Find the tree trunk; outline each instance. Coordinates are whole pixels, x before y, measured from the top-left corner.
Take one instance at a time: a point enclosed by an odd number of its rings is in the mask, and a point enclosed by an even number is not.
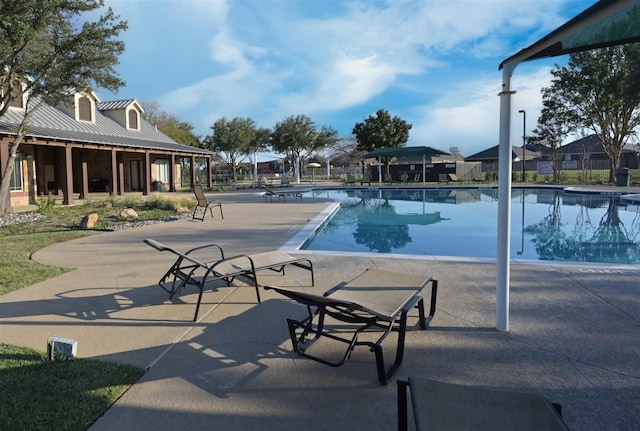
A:
[[[18,130],[18,134],[14,138],[14,139],[9,146],[9,153],[6,166],[0,181],[0,214],[4,214],[7,209],[7,199],[9,194],[10,184],[14,169],[14,165],[18,148],[24,136],[24,126],[21,124]]]

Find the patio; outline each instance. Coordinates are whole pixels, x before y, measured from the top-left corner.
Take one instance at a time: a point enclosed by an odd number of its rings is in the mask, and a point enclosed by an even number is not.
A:
[[[317,278],[314,290],[321,292],[372,267],[432,276],[439,281],[437,312],[428,331],[415,330],[415,314],[409,318],[404,361],[387,387],[378,383],[373,356],[367,349],[357,349],[344,367],[331,368],[292,353],[285,318],[304,316],[305,309],[271,291],[262,290],[263,303],[258,306],[252,286],[240,285],[205,290],[199,322],[192,322],[196,290],[189,290],[172,304],[156,282],[173,260],[153,250],[141,241],[150,237],[183,250],[208,241],[220,244],[229,255],[278,249],[328,205],[323,199],[267,203],[254,191],[215,195],[224,204],[225,219],[206,217],[204,222],[180,221],[88,237],[44,249],[33,255],[38,262],[79,268],[65,275],[0,297],[0,340],[45,350],[47,337],[57,335],[77,339],[79,356],[126,362],[149,370],[90,430],[139,430],[260,429],[359,430],[396,429],[396,380],[415,375],[456,383],[541,392],[552,401],[562,403],[565,422],[573,430],[637,430],[640,411],[640,373],[637,359],[640,355],[640,300],[638,296],[638,267],[511,265],[510,332],[495,330],[496,265],[417,258],[389,258],[376,255],[345,258],[324,253],[301,253],[312,260]],[[285,275],[259,274],[260,284],[308,285],[307,272],[292,267]]]

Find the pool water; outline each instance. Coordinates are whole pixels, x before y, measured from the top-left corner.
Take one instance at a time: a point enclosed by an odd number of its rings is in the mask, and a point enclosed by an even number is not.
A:
[[[476,258],[495,258],[497,253],[497,188],[431,189],[414,189],[393,189],[319,190],[308,192],[306,196],[320,196],[339,200],[342,206],[329,221],[300,248],[307,250],[449,256]],[[640,263],[640,207],[613,196],[595,194],[569,193],[559,189],[544,188],[512,189],[511,259],[613,263]]]

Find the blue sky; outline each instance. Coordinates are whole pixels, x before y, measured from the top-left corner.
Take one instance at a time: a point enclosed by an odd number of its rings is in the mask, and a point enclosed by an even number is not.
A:
[[[105,0],[130,26],[122,36],[127,46],[116,70],[127,84],[116,95],[98,89],[101,100],[135,99],[146,102],[157,102],[163,110],[193,124],[196,133],[205,136],[211,133],[210,127],[218,118],[251,117],[259,127],[271,127],[291,115],[306,114],[319,125],[333,126],[341,136],[350,137],[354,125],[382,108],[412,124],[408,145],[427,145],[446,151],[456,146],[465,157],[498,144],[499,97],[502,75],[498,68],[501,61],[536,41],[596,2],[592,0],[383,0],[357,1],[320,0]],[[566,61],[566,57],[520,64],[513,75],[513,145],[522,144],[523,117],[517,110],[526,109],[526,131],[533,130],[541,107],[540,89],[550,83],[549,69]]]

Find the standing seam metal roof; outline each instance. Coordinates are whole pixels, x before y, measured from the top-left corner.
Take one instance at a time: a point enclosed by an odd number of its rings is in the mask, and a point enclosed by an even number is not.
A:
[[[55,140],[73,141],[147,149],[200,154],[210,154],[210,151],[177,143],[143,119],[140,119],[140,131],[128,130],[101,112],[100,107],[107,106],[111,109],[122,109],[131,104],[133,100],[113,102],[100,102],[96,104],[95,117],[95,122],[77,121],[62,110],[48,104],[44,104],[34,112],[29,122],[27,136]],[[23,116],[23,110],[11,108],[0,119],[0,133],[15,134]]]

